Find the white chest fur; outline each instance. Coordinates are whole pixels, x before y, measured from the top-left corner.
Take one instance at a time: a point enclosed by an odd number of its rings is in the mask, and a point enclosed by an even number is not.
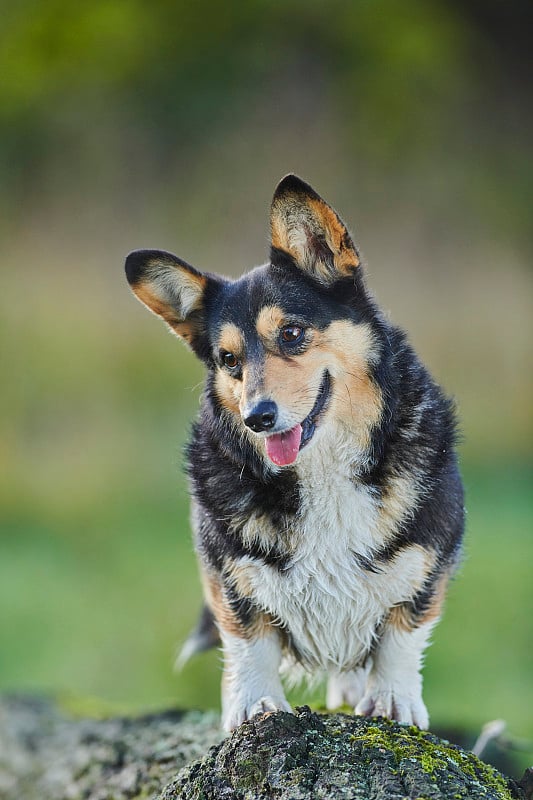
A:
[[[300,467],[301,505],[298,517],[290,533],[294,556],[287,570],[281,572],[275,568],[248,562],[246,568],[255,601],[290,631],[291,637],[307,668],[314,670],[353,669],[368,652],[380,622],[392,606],[410,598],[423,582],[428,555],[424,549],[415,545],[402,549],[392,561],[376,565],[377,572],[365,570],[357,561],[357,554],[371,558],[373,549],[383,544],[383,527],[380,523],[379,501],[368,487],[355,485],[347,476],[348,469],[337,461],[337,469],[331,469],[332,460],[317,458],[316,451],[313,458],[303,459]]]

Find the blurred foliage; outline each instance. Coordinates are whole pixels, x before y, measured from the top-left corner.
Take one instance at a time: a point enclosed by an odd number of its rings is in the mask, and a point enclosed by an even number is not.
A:
[[[44,3],[28,0],[15,4],[3,3],[0,37],[0,133],[5,211],[13,209],[13,194],[32,186],[53,153],[62,163],[71,156],[104,158],[111,130],[120,131],[126,153],[130,152],[135,137],[155,171],[167,175],[205,140],[247,114],[254,114],[269,90],[282,92],[295,76],[303,91],[299,103],[318,104],[319,115],[330,110],[344,119],[338,133],[357,154],[371,160],[375,171],[426,168],[437,156],[449,159],[449,168],[461,172],[460,161],[471,158],[468,178],[460,188],[489,220],[523,237],[528,235],[527,203],[533,170],[527,155],[530,117],[521,103],[521,87],[506,52],[500,61],[494,59],[494,47],[469,7],[444,0],[405,0],[401,5],[390,0],[331,0],[287,0],[283,2],[230,0],[222,5],[206,0],[193,3],[161,1],[152,4],[138,0],[92,0],[73,4],[60,0]],[[272,102],[279,126],[298,124],[294,117]],[[499,75],[506,66],[511,71],[503,92]],[[307,114],[301,115],[304,134]],[[503,39],[504,26],[495,35]]]
[[[284,172],[297,170],[354,222],[369,263],[369,282],[447,389],[457,397],[463,426],[468,515],[467,557],[428,655],[427,700],[435,723],[479,727],[491,717],[504,717],[515,734],[533,738],[531,533],[531,351],[532,333],[530,213],[533,178],[531,115],[525,86],[530,49],[525,4],[450,0],[331,0],[152,2],[137,0],[24,1],[0,4],[0,263],[3,271],[0,299],[0,459],[4,468],[0,485],[0,688],[36,688],[96,695],[129,708],[167,704],[217,704],[220,654],[202,656],[177,677],[171,674],[172,651],[194,622],[201,598],[188,526],[188,501],[180,452],[199,401],[202,367],[135,304],[121,275],[124,254],[135,246],[162,246],[202,267],[232,275],[265,256],[269,192]]]
[[[455,84],[453,73],[463,62],[465,42],[460,19],[449,4],[411,0],[399,6],[390,0],[354,3],[336,0],[326,5],[316,0],[291,0],[282,4],[256,0],[245,4],[232,0],[221,7],[209,0],[192,3],[159,2],[152,4],[131,0],[97,0],[73,5],[62,0],[47,3],[29,2],[8,5],[3,11],[1,47],[3,80],[0,95],[3,117],[13,119],[30,111],[38,116],[52,104],[95,86],[103,91],[127,90],[148,119],[151,113],[170,114],[171,120],[185,126],[195,113],[211,117],[213,97],[220,96],[227,103],[227,89],[239,91],[277,73],[280,77],[290,61],[305,54],[311,62],[323,62],[331,73],[344,75],[348,87],[354,83],[366,90],[362,100],[382,114],[390,103],[402,104],[406,119],[415,109],[419,92],[441,95]],[[393,106],[389,121],[395,118]]]

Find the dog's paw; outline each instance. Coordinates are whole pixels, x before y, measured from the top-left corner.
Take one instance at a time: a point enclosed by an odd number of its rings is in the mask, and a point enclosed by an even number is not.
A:
[[[404,694],[390,687],[388,688],[376,688],[369,690],[355,708],[355,713],[365,716],[383,716],[401,723],[413,724],[422,729],[427,729],[429,725],[429,719],[426,707],[420,694],[413,696]]]
[[[284,697],[265,695],[254,701],[248,702],[237,700],[232,703],[224,714],[223,719],[223,726],[226,731],[230,732],[241,725],[244,722],[251,719],[256,716],[266,714],[282,711],[293,713],[290,705]]]

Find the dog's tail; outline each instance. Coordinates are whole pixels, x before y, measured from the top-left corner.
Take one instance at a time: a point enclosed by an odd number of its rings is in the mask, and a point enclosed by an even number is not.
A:
[[[205,604],[201,611],[200,617],[195,628],[187,638],[178,655],[175,664],[176,670],[181,670],[191,657],[199,653],[221,645],[219,633],[214,617],[210,609]]]

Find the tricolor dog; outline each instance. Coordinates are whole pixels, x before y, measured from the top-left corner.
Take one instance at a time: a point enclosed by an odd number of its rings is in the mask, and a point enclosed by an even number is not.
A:
[[[327,676],[327,707],[348,703],[361,715],[381,715],[427,728],[428,716],[422,697],[421,663],[432,630],[440,616],[447,584],[459,561],[464,522],[463,495],[455,450],[456,426],[453,406],[419,360],[402,331],[388,321],[367,288],[358,250],[340,217],[308,184],[290,174],[277,187],[270,210],[271,249],[269,262],[234,280],[199,271],[170,253],[154,250],[133,251],[126,260],[127,278],[136,296],[190,346],[208,369],[200,415],[194,425],[188,452],[194,534],[205,598],[201,622],[185,647],[184,656],[221,641],[224,657],[222,688],[223,724],[228,731],[257,714],[290,709],[280,677]]]

